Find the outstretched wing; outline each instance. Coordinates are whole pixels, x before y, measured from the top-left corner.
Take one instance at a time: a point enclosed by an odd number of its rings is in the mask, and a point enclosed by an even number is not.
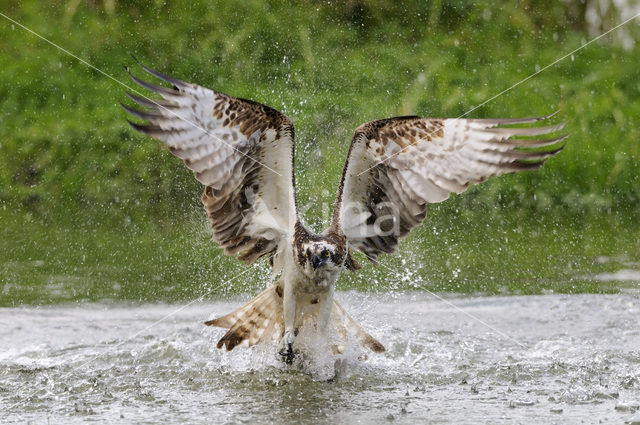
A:
[[[146,71],[174,87],[168,88],[148,83],[130,75],[137,84],[161,95],[163,99],[155,100],[127,93],[129,98],[147,109],[139,110],[123,106],[128,113],[147,122],[143,125],[131,123],[134,128],[166,143],[173,154],[179,157],[205,187],[202,200],[210,221],[213,237],[229,255],[238,253],[240,259],[249,263],[264,255],[271,255],[277,251],[278,245],[292,231],[297,217],[293,168],[294,146],[294,130],[291,120],[285,115],[270,107],[248,100],[236,98],[164,75],[143,66]]]
[[[342,231],[350,244],[361,250],[374,262],[379,253],[393,253],[399,240],[426,217],[426,204],[444,201],[453,193],[459,194],[467,189],[470,183],[477,184],[492,176],[539,168],[546,159],[560,152],[562,147],[542,151],[525,149],[547,147],[558,143],[567,136],[540,140],[524,139],[511,139],[516,136],[534,136],[547,134],[561,129],[563,125],[529,128],[497,127],[504,124],[518,124],[539,121],[549,117],[517,119],[433,119],[410,116],[373,121],[360,126],[354,134],[343,173],[333,213],[332,228]]]

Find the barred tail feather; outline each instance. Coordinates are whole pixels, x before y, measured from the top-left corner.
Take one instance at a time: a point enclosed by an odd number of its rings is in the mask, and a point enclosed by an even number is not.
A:
[[[381,353],[386,351],[385,347],[378,341],[363,329],[361,325],[356,322],[345,310],[335,298],[332,310],[333,324],[334,330],[341,334],[342,339],[347,340],[349,334],[354,335],[361,344],[376,353]],[[339,348],[338,351],[342,351]]]
[[[266,340],[273,339],[281,334],[283,327],[282,290],[281,282],[279,281],[270,286],[246,304],[233,312],[219,318],[207,321],[205,325],[229,329],[227,333],[218,341],[217,348],[225,347],[229,351],[246,341],[249,347]]]

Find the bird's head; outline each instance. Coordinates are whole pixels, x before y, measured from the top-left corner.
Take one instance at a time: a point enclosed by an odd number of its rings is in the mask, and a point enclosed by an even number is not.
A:
[[[336,272],[342,269],[344,261],[344,256],[335,245],[327,241],[319,240],[321,241],[311,241],[301,244],[298,254],[299,262],[305,272],[310,275],[315,275]]]

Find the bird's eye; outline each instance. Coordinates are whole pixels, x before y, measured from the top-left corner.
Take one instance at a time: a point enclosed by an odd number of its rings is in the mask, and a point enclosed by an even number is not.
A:
[[[311,252],[308,248],[306,252],[306,257],[309,258],[311,257]]]
[[[328,250],[323,250],[321,254],[323,258],[328,258],[330,254]]]

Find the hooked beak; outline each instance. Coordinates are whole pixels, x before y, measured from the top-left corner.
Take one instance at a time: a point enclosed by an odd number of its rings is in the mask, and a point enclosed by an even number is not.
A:
[[[322,265],[323,263],[324,265],[324,260],[319,256],[320,255],[314,254],[311,259],[311,263],[314,269],[316,269]]]

